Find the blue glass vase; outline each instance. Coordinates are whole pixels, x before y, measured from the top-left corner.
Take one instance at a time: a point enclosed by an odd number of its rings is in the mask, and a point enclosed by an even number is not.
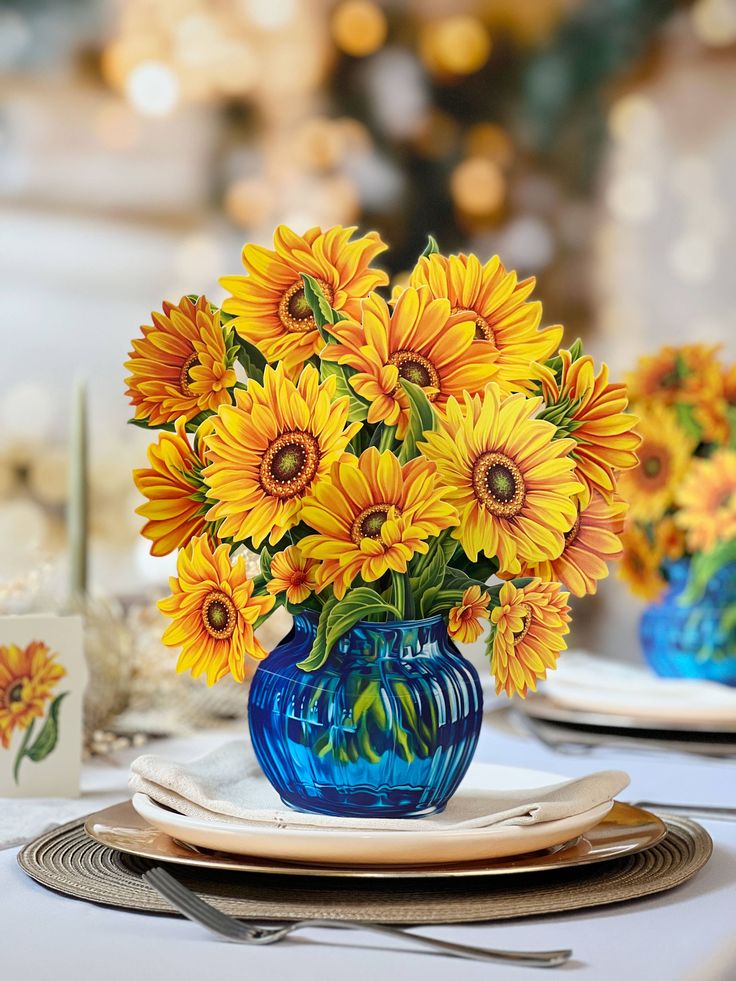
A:
[[[650,604],[643,613],[640,623],[640,638],[645,658],[652,669],[660,676],[706,679],[736,686],[736,562],[725,566],[711,578],[701,599],[694,603],[685,603],[681,600],[688,581],[690,563],[687,558],[666,564],[665,569],[668,580],[668,588],[659,602]]]
[[[316,635],[317,619],[311,612],[296,615],[292,631],[257,668],[249,692],[249,726],[254,751],[264,773],[286,804],[300,810],[339,816],[420,817],[443,809],[465,774],[475,751],[482,719],[482,691],[477,672],[448,637],[445,621],[439,616],[423,620],[385,623],[359,622],[339,640],[321,668],[307,673],[296,666],[309,655]]]

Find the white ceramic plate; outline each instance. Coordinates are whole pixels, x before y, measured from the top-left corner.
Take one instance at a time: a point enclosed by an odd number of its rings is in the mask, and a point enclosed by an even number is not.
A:
[[[275,827],[271,825],[238,825],[222,820],[202,820],[171,811],[138,792],[131,801],[137,813],[159,830],[188,845],[237,855],[254,856],[282,861],[338,866],[417,865],[434,865],[513,856],[539,851],[565,843],[595,826],[611,809],[613,802],[609,801],[570,818],[522,826],[507,825],[467,831],[422,831],[416,834],[405,831],[370,831],[329,828]],[[471,789],[535,789],[559,783],[567,778],[553,773],[484,764],[472,764],[462,786]]]

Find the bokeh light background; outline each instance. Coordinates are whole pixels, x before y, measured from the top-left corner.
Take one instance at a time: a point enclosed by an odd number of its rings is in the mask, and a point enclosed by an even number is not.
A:
[[[217,276],[238,271],[243,242],[269,243],[274,225],[355,224],[377,228],[393,246],[386,263],[399,282],[432,232],[443,249],[496,253],[522,275],[536,275],[547,322],[563,322],[569,343],[578,335],[620,375],[642,351],[691,339],[720,342],[736,357],[736,249],[736,2],[730,0],[340,0],[19,0],[0,3],[0,305],[3,344],[0,362],[0,578],[6,584],[51,564],[62,578],[69,414],[74,377],[88,380],[91,408],[91,586],[98,593],[140,593],[165,580],[172,563],[150,559],[138,530],[130,468],[144,461],[146,434],[127,426],[122,364],[132,335],[162,299],[195,292],[222,299]],[[633,649],[636,605],[613,580],[579,611],[575,640],[609,653]]]

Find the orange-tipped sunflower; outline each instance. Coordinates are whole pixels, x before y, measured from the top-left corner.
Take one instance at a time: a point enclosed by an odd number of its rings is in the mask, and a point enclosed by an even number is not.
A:
[[[271,578],[267,585],[267,591],[274,596],[285,592],[287,601],[292,604],[302,603],[317,589],[317,581],[316,574],[318,563],[304,555],[298,546],[292,545],[273,556],[271,564]]]
[[[371,294],[363,305],[362,323],[355,320],[341,321],[329,330],[337,340],[322,352],[323,359],[337,361],[356,370],[349,380],[356,392],[369,403],[368,422],[398,426],[398,437],[403,437],[409,417],[409,401],[400,384],[401,378],[420,386],[439,410],[451,396],[462,397],[463,391],[480,392],[496,374],[495,361],[497,353],[492,347],[475,339],[475,324],[470,314],[451,315],[450,302],[446,299],[432,299],[428,288],[405,289],[392,310],[378,294]]]
[[[195,678],[205,673],[210,686],[229,673],[237,682],[243,682],[245,675],[245,655],[262,660],[268,654],[254,635],[254,625],[259,618],[271,610],[275,602],[273,596],[254,596],[254,582],[247,577],[244,558],[240,556],[232,565],[228,545],[222,544],[213,551],[207,537],[192,539],[188,546],[179,552],[177,563],[178,576],[169,578],[172,595],[159,602],[159,609],[173,621],[163,634],[163,644],[182,648],[177,665],[177,672],[190,671]]]
[[[240,336],[258,347],[269,362],[283,361],[289,370],[297,369],[324,346],[306,298],[300,273],[306,273],[316,279],[331,306],[348,317],[360,317],[360,302],[370,291],[387,284],[388,276],[369,265],[387,247],[375,232],[350,242],[355,228],[334,227],[325,232],[315,226],[301,236],[282,224],[274,233],[274,250],[255,245],[245,245],[241,258],[248,275],[224,277],[220,284],[233,294],[223,305],[225,312],[235,315],[233,323]]]
[[[228,333],[221,327],[219,311],[213,311],[206,297],[202,296],[194,303],[185,296],[177,306],[164,300],[162,313],[152,313],[153,325],[141,326],[143,337],[132,341],[132,349],[125,366],[132,373],[126,380],[128,387],[127,394],[135,408],[135,418],[154,426],[172,422],[183,415],[187,421],[204,411],[216,411],[219,406],[231,401],[229,391],[237,382],[233,367],[234,353],[228,342]]]
[[[629,587],[634,594],[648,601],[656,600],[665,588],[666,582],[660,571],[663,556],[660,545],[656,540],[652,541],[639,525],[632,523],[625,530],[622,536],[623,552],[619,566],[619,576]]]
[[[686,531],[688,548],[693,552],[709,551],[717,545],[736,538],[736,451],[721,449],[708,458],[697,458],[692,461],[689,472],[677,493],[678,510],[675,521]]]
[[[33,641],[24,648],[12,644],[0,646],[0,743],[4,749],[8,749],[15,729],[25,730],[31,725],[34,719],[42,717],[46,710],[46,704],[53,695],[53,689],[66,673],[65,668],[54,660],[55,656],[44,642]]]
[[[609,563],[619,558],[622,553],[621,537],[627,507],[626,503],[617,498],[610,504],[595,490],[586,508],[580,511],[571,529],[564,534],[565,544],[562,552],[557,558],[522,568],[522,575],[538,577],[544,581],[560,582],[577,597],[596,593],[598,582],[609,575]]]
[[[135,510],[147,520],[140,533],[152,542],[151,555],[162,556],[186,545],[190,539],[201,534],[206,526],[205,516],[207,509],[201,472],[203,460],[191,447],[185,430],[186,420],[183,416],[176,421],[174,433],[162,432],[157,443],[147,448],[150,467],[133,470],[133,476],[137,489],[149,500]]]
[[[236,390],[236,406],[225,406],[212,421],[212,433],[205,437],[205,455],[209,463],[203,473],[212,500],[217,501],[206,514],[209,521],[223,521],[218,528],[219,537],[241,541],[251,538],[256,549],[268,535],[270,544],[275,544],[300,520],[303,503],[328,476],[332,465],[341,455],[361,424],[348,424],[349,398],[334,399],[336,379],[330,378],[320,385],[318,372],[312,365],[306,365],[296,385],[287,376],[282,363],[275,368],[267,367],[262,385],[250,380],[247,391]]]
[[[330,481],[317,487],[311,500],[304,505],[302,518],[317,534],[303,538],[299,547],[306,556],[322,561],[317,573],[319,589],[331,583],[336,595],[340,599],[358,574],[367,582],[373,582],[389,570],[404,573],[413,554],[428,552],[427,538],[434,537],[458,521],[454,509],[442,501],[440,492],[435,484],[435,466],[420,457],[401,465],[394,454],[369,448],[357,459],[353,457],[333,465]]]
[[[461,605],[450,609],[448,619],[448,634],[455,640],[462,643],[472,643],[480,637],[483,630],[482,620],[489,620],[489,610],[490,596],[488,592],[481,592],[480,586],[474,585],[464,591]]]
[[[586,506],[592,492],[596,488],[609,500],[616,486],[616,471],[632,469],[637,463],[636,449],[641,441],[635,430],[637,417],[626,412],[627,396],[625,385],[609,383],[608,367],[604,363],[596,376],[593,358],[584,355],[573,361],[569,351],[563,349],[560,353],[561,365],[559,376],[544,378],[543,389],[548,412],[556,407],[564,413],[563,426],[576,443],[573,453],[576,463],[576,476],[585,484],[581,503]]]
[[[558,348],[563,334],[562,325],[539,329],[542,312],[541,302],[528,300],[536,284],[533,277],[519,282],[515,271],[507,271],[497,255],[483,265],[475,255],[453,255],[448,258],[437,253],[421,258],[410,276],[409,285],[413,287],[427,286],[433,298],[447,298],[454,313],[468,314],[474,321],[476,338],[490,344],[498,353],[495,364],[498,370],[495,379],[505,392],[533,392],[535,365],[549,359]]]
[[[492,647],[491,670],[496,682],[496,694],[504,690],[509,697],[517,693],[524,699],[529,689],[535,691],[538,680],[545,679],[547,670],[555,668],[560,652],[567,647],[564,637],[569,631],[568,593],[561,591],[559,584],[534,580],[520,589],[509,581],[501,587],[498,606],[491,610],[491,621],[495,628]]]
[[[635,468],[619,475],[618,488],[621,495],[629,504],[629,515],[634,520],[644,522],[656,522],[672,504],[689,465],[693,448],[693,441],[678,424],[672,411],[662,405],[650,404],[637,425],[642,441],[637,451],[639,460]]]
[[[721,394],[723,387],[722,371],[717,358],[718,347],[697,344],[679,347],[665,346],[656,355],[641,357],[636,368],[626,379],[631,402],[644,402],[655,401],[667,405],[682,402],[692,405],[709,401]]]
[[[497,385],[491,384],[481,398],[466,395],[464,405],[451,398],[438,432],[425,434],[426,442],[421,444],[422,452],[437,464],[444,499],[456,507],[460,521],[453,534],[461,543],[469,558],[475,562],[479,552],[498,558],[500,567],[516,575],[522,562],[529,563],[558,557],[564,547],[564,533],[572,527],[577,515],[574,498],[583,488],[573,474],[575,463],[570,454],[572,440],[555,439],[556,431],[551,424],[533,417],[540,404],[540,399],[528,399],[519,394],[504,397]]]

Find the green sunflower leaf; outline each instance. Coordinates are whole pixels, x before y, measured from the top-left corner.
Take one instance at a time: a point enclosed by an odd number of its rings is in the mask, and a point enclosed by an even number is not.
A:
[[[351,368],[326,360],[321,362],[320,369],[320,377],[323,382],[330,377],[334,377],[336,381],[335,397],[348,397],[349,403],[348,421],[352,422],[366,420],[369,406],[357,395],[349,381],[350,376],[355,373]]]
[[[259,384],[262,384],[267,361],[257,347],[239,337],[238,344],[237,359],[242,366],[249,380],[253,380]]]
[[[51,702],[47,716],[39,733],[32,745],[27,748],[24,755],[34,762],[39,762],[46,758],[56,747],[58,739],[60,706],[62,701],[70,692],[62,692]]]
[[[305,273],[300,273],[304,286],[304,296],[313,316],[318,330],[325,344],[331,343],[334,339],[329,332],[324,329],[328,325],[333,325],[344,319],[343,315],[332,307],[325,296],[319,284],[315,278]]]
[[[422,252],[420,257],[427,257],[433,254],[439,253],[439,246],[437,241],[434,236],[428,235],[427,244]]]
[[[374,590],[368,587],[358,587],[348,591],[345,597],[332,607],[328,615],[326,630],[326,656],[330,652],[339,639],[359,621],[378,614],[390,613],[400,619],[400,612],[395,606],[387,602]]]
[[[435,418],[434,411],[430,402],[422,388],[404,379],[400,379],[400,383],[407,395],[410,405],[410,416],[407,431],[401,446],[397,455],[400,463],[405,463],[419,455],[418,443],[423,437],[425,433],[433,431],[435,427]]]
[[[175,432],[175,427],[174,423],[164,423],[156,425],[149,425],[145,419],[131,418],[127,423],[151,432],[162,430],[169,432]]]
[[[328,622],[331,612],[338,603],[337,598],[333,595],[327,599],[320,614],[315,640],[310,653],[308,657],[302,661],[297,663],[297,667],[304,671],[310,672],[316,670],[323,665],[327,657],[326,636]]]

